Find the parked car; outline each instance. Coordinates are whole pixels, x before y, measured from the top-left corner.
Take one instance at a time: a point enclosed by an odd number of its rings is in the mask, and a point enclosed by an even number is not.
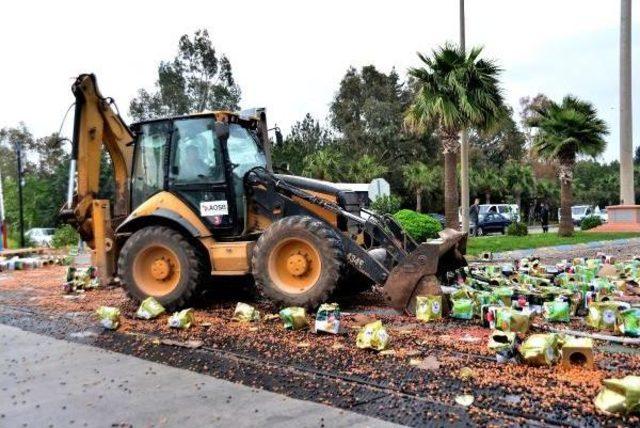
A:
[[[25,233],[25,237],[35,245],[38,246],[50,247],[51,245],[53,236],[55,232],[55,228],[32,228]]]
[[[500,214],[509,219],[513,221],[520,221],[520,212],[518,205],[514,204],[480,204],[479,207],[479,215],[483,216],[491,212]]]
[[[521,222],[520,209],[517,204],[479,204],[479,217],[482,217],[491,212],[500,214],[509,219],[513,221]],[[461,209],[459,206],[459,218],[462,218],[461,213]]]
[[[489,212],[480,217],[477,225],[478,229],[478,235],[483,235],[494,232],[505,234],[507,228],[513,221],[501,214],[493,212]],[[472,232],[476,226],[475,224],[471,224],[470,228]]]
[[[571,213],[572,221],[574,225],[579,226],[583,219],[589,216],[594,215],[595,211],[593,207],[589,205],[576,205],[571,207]],[[561,220],[561,210],[559,207],[558,212],[558,219]]]
[[[600,209],[597,205],[595,208],[594,215],[599,216],[603,223],[609,222],[608,221],[608,213],[606,208]]]
[[[429,216],[437,220],[441,225],[443,229],[445,228],[446,220],[444,215],[437,213],[428,213]]]

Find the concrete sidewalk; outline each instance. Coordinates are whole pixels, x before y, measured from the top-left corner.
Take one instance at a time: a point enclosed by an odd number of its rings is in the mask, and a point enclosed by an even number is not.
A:
[[[640,245],[640,238],[629,238],[627,239],[621,239],[602,241],[593,241],[584,243],[560,245],[559,246],[543,247],[529,249],[525,249],[494,253],[494,260],[499,261],[511,260],[524,258],[539,257],[561,256],[571,251],[580,250],[593,250],[595,254],[599,250],[605,249],[610,247],[623,246]]]
[[[262,390],[255,389],[193,372],[159,364],[85,345],[59,340],[0,324],[0,427],[44,427],[53,426],[94,427],[128,426],[139,427],[210,427],[231,426],[235,428],[260,426],[299,427],[390,427],[395,425],[376,419],[317,403],[298,400]]]

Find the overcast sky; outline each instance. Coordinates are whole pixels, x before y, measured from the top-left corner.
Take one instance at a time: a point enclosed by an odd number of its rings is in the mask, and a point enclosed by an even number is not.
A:
[[[446,41],[459,41],[458,0],[334,1],[169,1],[19,1],[4,2],[0,8],[0,127],[13,126],[23,120],[37,137],[57,131],[64,113],[73,99],[69,88],[75,76],[82,72],[96,72],[102,93],[115,98],[123,113],[139,87],[152,88],[159,61],[175,56],[179,35],[207,27],[217,51],[230,57],[236,80],[242,88],[242,107],[266,106],[270,121],[286,129],[307,112],[324,121],[331,100],[347,67],[372,64],[386,73],[394,66],[403,77],[409,67],[418,65],[416,51],[428,51]],[[605,160],[612,160],[618,157],[618,89],[620,1],[616,0],[467,0],[467,45],[485,45],[484,56],[495,58],[504,69],[503,84],[508,103],[518,110],[518,98],[542,92],[557,100],[569,92],[594,103],[611,129]],[[633,18],[634,80],[634,146],[640,143],[640,63],[640,2],[634,2]]]

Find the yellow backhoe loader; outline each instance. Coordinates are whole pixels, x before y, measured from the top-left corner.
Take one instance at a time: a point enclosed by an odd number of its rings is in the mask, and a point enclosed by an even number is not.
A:
[[[139,300],[152,296],[171,310],[186,305],[199,287],[216,285],[225,276],[252,275],[261,295],[281,304],[314,307],[327,300],[337,287],[356,287],[354,276],[382,286],[390,304],[398,309],[412,311],[416,294],[441,294],[441,281],[446,280],[448,272],[465,265],[466,235],[449,229],[442,232],[440,239],[418,244],[389,216],[383,216],[367,209],[366,197],[324,181],[273,173],[265,110],[257,108],[249,114],[218,111],[144,121],[128,127],[118,113],[113,100],[101,96],[94,74],[81,74],[71,88],[75,98],[75,114],[67,201],[60,215],[76,228],[92,250],[101,282],[110,284],[117,276],[131,297]],[[98,199],[101,154],[105,148],[111,159],[116,188],[112,207],[109,200]]]

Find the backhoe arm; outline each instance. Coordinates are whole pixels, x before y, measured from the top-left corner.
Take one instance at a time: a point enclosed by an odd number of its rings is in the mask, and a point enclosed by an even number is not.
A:
[[[98,275],[102,284],[113,282],[117,252],[114,229],[128,214],[130,208],[129,193],[129,179],[133,155],[133,134],[114,108],[113,100],[102,96],[98,89],[94,74],[81,74],[72,85],[72,91],[75,97],[75,113],[67,201],[61,212],[61,217],[68,223],[74,226],[92,250],[92,260],[98,271]],[[103,144],[111,159],[115,188],[113,211],[113,222],[109,200],[97,199],[100,189],[101,160]]]
[[[75,97],[75,114],[67,202],[61,214],[66,221],[74,226],[91,248],[95,249],[96,231],[104,229],[107,235],[111,235],[112,224],[95,225],[93,210],[100,187],[101,156],[104,145],[111,159],[115,183],[115,193],[113,211],[114,221],[120,221],[127,216],[130,207],[129,198],[129,178],[133,154],[132,142],[134,135],[114,108],[113,100],[102,96],[98,88],[94,74],[81,74],[72,85],[72,91]],[[110,218],[110,212],[100,213]],[[112,239],[112,235],[105,238]]]

